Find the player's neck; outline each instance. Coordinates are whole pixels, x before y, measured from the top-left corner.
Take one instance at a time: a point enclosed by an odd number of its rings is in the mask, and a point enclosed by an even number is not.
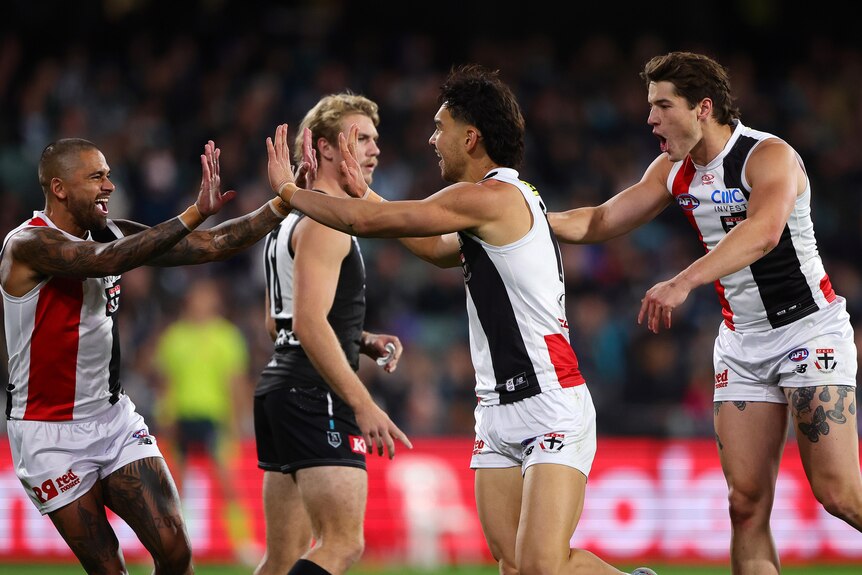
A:
[[[319,172],[312,188],[323,193],[336,197],[346,197],[347,195],[342,188],[340,184],[340,181],[337,175]]]

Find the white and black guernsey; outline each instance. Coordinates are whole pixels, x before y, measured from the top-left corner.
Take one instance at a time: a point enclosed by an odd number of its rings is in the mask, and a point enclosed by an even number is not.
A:
[[[585,382],[578,368],[578,362],[569,340],[568,322],[565,313],[565,285],[560,249],[546,217],[546,209],[536,189],[531,185],[518,179],[518,172],[509,168],[497,168],[486,175],[485,179],[493,179],[513,185],[520,190],[532,214],[532,227],[522,238],[508,245],[493,246],[466,232],[458,232],[461,248],[461,261],[465,279],[471,353],[476,375],[476,395],[481,404],[490,405],[511,403],[549,390],[580,385]]]
[[[277,335],[273,357],[263,370],[254,394],[260,396],[278,387],[299,387],[316,386],[330,388],[314,368],[293,331],[294,302],[293,291],[294,252],[291,246],[291,240],[297,225],[306,215],[294,210],[266,237],[263,257],[269,301],[269,314],[275,319]],[[358,241],[352,236],[350,250],[342,262],[333,303],[327,318],[351,367],[357,371],[359,364],[359,350],[365,316],[365,269]]]
[[[7,386],[6,418],[16,420],[65,421],[90,419],[102,413],[119,400],[123,392],[120,380],[121,361],[118,324],[116,318],[120,300],[120,275],[93,278],[51,277],[42,281],[25,295],[18,297],[2,291],[6,340],[9,359],[9,382]],[[89,233],[84,240],[59,229],[44,212],[39,211],[8,234],[3,243],[4,250],[11,237],[28,227],[50,227],[58,230],[70,241],[90,240],[105,243],[124,236],[113,220],[108,220],[105,229]]]
[[[836,296],[817,249],[810,207],[811,189],[809,180],[803,194],[799,195],[777,246],[760,259],[736,272],[719,279],[715,284],[725,323],[729,329],[744,332],[756,332],[784,326],[827,306]],[[706,166],[698,166],[688,157],[674,164],[667,179],[668,189],[698,234],[706,251],[711,251],[735,225],[745,220],[751,188],[745,177],[746,164],[753,150],[762,142],[776,136],[748,128],[737,120],[731,137],[722,152]],[[801,158],[797,155],[798,161],[804,170]]]

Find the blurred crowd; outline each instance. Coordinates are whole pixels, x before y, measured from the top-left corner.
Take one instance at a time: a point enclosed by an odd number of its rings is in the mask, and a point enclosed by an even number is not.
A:
[[[620,33],[548,22],[548,26],[453,26],[444,33],[433,26],[380,33],[359,17],[356,3],[332,1],[250,5],[227,2],[190,2],[168,16],[148,2],[79,2],[53,15],[71,32],[55,43],[21,23],[39,19],[23,1],[11,3],[22,19],[2,28],[0,43],[0,230],[4,235],[45,203],[35,173],[43,146],[60,137],[85,137],[104,151],[117,186],[109,205],[111,217],[156,224],[192,204],[200,178],[198,156],[209,138],[221,148],[222,184],[240,195],[218,218],[225,219],[252,210],[272,194],[266,182],[265,139],[281,121],[294,127],[321,95],[350,89],[380,104],[380,161],[372,187],[388,199],[421,198],[443,186],[436,157],[429,146],[439,85],[451,65],[471,61],[498,68],[519,97],[528,126],[527,155],[521,176],[537,187],[550,211],[600,203],[638,179],[660,150],[647,125],[646,90],[637,74],[648,57],[673,49],[704,51],[728,66],[745,124],[786,138],[804,158],[813,188],[813,214],[820,250],[836,291],[847,298],[857,334],[862,334],[862,277],[857,255],[862,252],[862,52],[819,33],[802,36],[779,57],[755,58],[750,44],[717,45],[665,32]],[[600,435],[712,436],[712,344],[722,314],[711,286],[697,289],[675,314],[673,328],[656,336],[635,323],[642,296],[655,282],[669,278],[703,252],[680,210],[669,209],[652,223],[627,236],[596,246],[563,246],[571,340],[597,406]],[[406,349],[396,374],[388,375],[371,362],[361,364],[361,377],[398,425],[410,435],[471,435],[474,400],[461,270],[439,270],[414,257],[395,240],[361,240],[368,276],[368,331],[398,334]],[[157,343],[169,324],[181,314],[184,295],[196,278],[207,277],[219,284],[223,315],[242,331],[248,348],[247,396],[273,348],[264,328],[262,245],[225,262],[185,268],[140,268],[123,275],[121,322],[125,389],[157,432],[165,383],[154,366]],[[239,414],[239,433],[251,435],[250,411]],[[413,18],[434,20],[433,10],[416,6]],[[481,16],[466,3],[460,16]]]

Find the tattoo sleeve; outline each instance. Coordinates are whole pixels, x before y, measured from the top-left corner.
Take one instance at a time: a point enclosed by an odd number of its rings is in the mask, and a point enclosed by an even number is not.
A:
[[[283,221],[281,217],[277,216],[267,203],[257,210],[243,216],[232,219],[207,230],[198,230],[190,234],[171,249],[148,263],[152,265],[169,266],[196,264],[224,260],[253,245]]]
[[[155,256],[165,252],[189,233],[178,218],[174,218],[140,232],[111,242],[103,243],[88,241],[71,241],[59,231],[47,228],[29,229],[22,232],[13,249],[14,258],[24,263],[40,274],[48,276],[73,277],[100,277],[120,274],[143,264]]]

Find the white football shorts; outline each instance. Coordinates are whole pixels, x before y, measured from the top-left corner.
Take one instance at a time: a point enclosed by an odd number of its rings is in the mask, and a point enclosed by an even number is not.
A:
[[[729,329],[723,322],[715,342],[713,359],[715,372],[714,401],[751,401],[787,404],[782,388],[814,387],[827,385],[856,386],[857,356],[853,330],[844,299],[839,297],[827,307],[785,326],[755,333],[739,333]]]
[[[130,462],[149,457],[163,457],[142,416],[137,413],[131,400],[124,394],[115,405],[92,419],[78,421],[58,422],[11,420],[6,423],[13,462],[18,477],[35,506],[44,515],[65,506],[88,492],[100,480]]]
[[[596,452],[596,413],[587,384],[548,391],[508,404],[494,405],[478,404],[475,410],[475,429],[476,435],[470,467],[474,469],[487,468],[505,468],[520,466],[523,475],[529,466],[542,463],[562,464],[577,469],[588,477]]]

